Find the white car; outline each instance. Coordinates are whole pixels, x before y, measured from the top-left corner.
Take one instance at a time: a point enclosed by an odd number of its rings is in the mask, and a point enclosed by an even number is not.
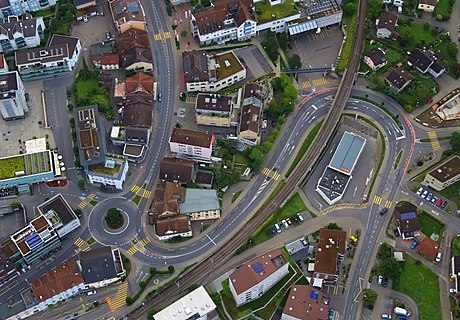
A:
[[[421,189],[420,187],[416,193],[417,196],[420,196],[422,193],[424,189],[421,187]]]
[[[287,221],[286,220],[282,220],[283,226],[286,228],[284,229],[289,229],[289,225]]]
[[[383,276],[381,275],[379,275],[378,278],[378,285],[382,285],[383,280]]]
[[[96,290],[90,290],[92,291],[88,291],[86,294],[89,296],[96,294]]]
[[[301,238],[300,240],[302,244],[306,247],[307,246],[307,242],[305,238]]]
[[[425,190],[422,194],[421,196],[424,200],[428,194],[428,190]]]
[[[86,24],[88,22],[88,18],[85,16],[83,19],[83,20]]]
[[[449,289],[449,293],[452,294],[456,294],[457,292],[458,291],[454,288],[450,288],[452,289]]]
[[[442,257],[442,253],[440,252],[438,252],[436,257],[435,262],[438,263],[440,262]]]

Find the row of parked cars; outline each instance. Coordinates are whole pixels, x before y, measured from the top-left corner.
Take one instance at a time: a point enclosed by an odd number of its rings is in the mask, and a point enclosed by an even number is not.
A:
[[[447,201],[442,199],[443,198],[438,198],[430,192],[422,187],[417,190],[416,195],[427,201],[444,210],[447,207],[448,203]]]
[[[14,187],[10,187],[6,188],[1,188],[0,191],[0,198],[3,197],[10,196],[14,194]]]
[[[285,218],[287,219],[284,219],[280,222],[274,224],[271,229],[272,231],[273,236],[282,232],[282,228],[287,229],[292,225],[292,222],[290,218]],[[304,220],[304,218],[301,213],[297,213],[295,219],[299,221],[299,222],[303,222]]]

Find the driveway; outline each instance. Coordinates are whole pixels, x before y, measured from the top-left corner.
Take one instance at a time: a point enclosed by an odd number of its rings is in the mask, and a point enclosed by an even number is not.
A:
[[[385,288],[376,284],[375,282],[371,285],[371,289],[378,293],[378,298],[374,306],[374,310],[372,314],[372,320],[380,320],[382,313],[393,314],[393,310],[396,305],[396,301],[404,303],[406,307],[406,309],[410,311],[412,315],[411,318],[414,319],[418,319],[419,312],[418,307],[415,301],[409,296],[399,292],[391,290],[389,287]]]

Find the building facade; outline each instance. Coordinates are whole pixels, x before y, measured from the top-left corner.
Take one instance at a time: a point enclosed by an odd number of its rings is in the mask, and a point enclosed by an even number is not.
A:
[[[9,16],[2,21],[0,19],[0,52],[9,52],[27,48],[31,48],[39,46],[44,36],[45,26],[42,17],[33,18],[33,16],[28,12],[20,17],[16,16]]]
[[[145,31],[146,24],[144,11],[142,6],[140,2],[136,0],[129,1],[127,0],[110,0],[109,5],[114,24],[118,31],[122,33],[130,29],[136,29]]]
[[[52,6],[56,5],[57,1],[55,0],[10,0],[6,1],[2,1],[0,4],[0,17],[5,20],[9,16],[19,16],[25,13],[29,12],[33,12],[51,7]]]
[[[95,164],[88,166],[85,171],[87,175],[89,182],[93,184],[97,183],[102,184],[106,186],[112,186],[119,190],[122,190],[124,181],[125,181],[129,167],[128,161],[126,157],[122,156],[106,156],[104,164]]]
[[[21,119],[25,117],[29,109],[24,86],[22,81],[17,71],[13,71],[6,73],[0,74],[0,110],[3,120],[10,120]]]
[[[431,187],[437,191],[440,191],[449,186],[460,180],[460,156],[454,156],[433,170],[427,173],[424,180],[424,184]]]
[[[242,265],[233,272],[229,277],[229,288],[238,307],[260,297],[285,276],[289,273],[289,264],[287,260],[283,255],[279,249],[275,250],[253,259]]]
[[[71,73],[74,69],[78,61],[81,50],[81,44],[79,39],[74,37],[64,36],[54,34],[49,45],[45,48],[29,49],[15,52],[15,60],[19,73],[24,81],[27,80],[43,79]]]
[[[223,96],[215,94],[198,94],[195,105],[196,119],[197,124],[201,125],[223,127],[230,127],[232,122],[233,114],[233,109],[235,106],[232,97],[228,96]]]
[[[215,139],[214,135],[211,133],[179,128],[174,128],[169,143],[171,152],[178,157],[192,160],[198,162],[210,163]]]

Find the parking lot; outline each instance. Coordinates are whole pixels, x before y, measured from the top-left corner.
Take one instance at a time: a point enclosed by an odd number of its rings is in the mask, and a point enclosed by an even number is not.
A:
[[[254,79],[258,78],[273,71],[269,63],[256,45],[243,48],[237,49],[234,51],[237,56],[243,58],[245,63],[248,67],[247,72],[247,77],[246,81],[250,81]]]
[[[21,229],[25,225],[24,214],[22,209],[20,209],[20,210],[10,213],[4,215],[0,215],[0,241],[2,241],[11,235],[12,231]],[[6,202],[5,204],[1,204],[3,205],[7,205]]]

